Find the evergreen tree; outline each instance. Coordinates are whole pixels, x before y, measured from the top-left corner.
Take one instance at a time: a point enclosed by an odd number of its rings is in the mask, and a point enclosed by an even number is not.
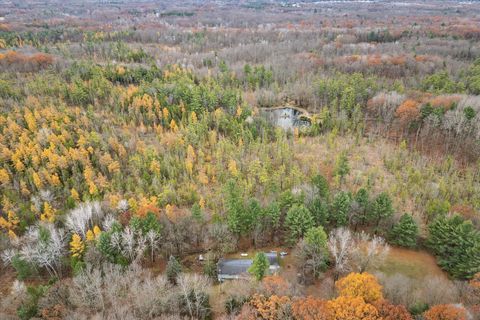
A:
[[[363,188],[360,188],[355,195],[355,202],[357,203],[358,209],[358,217],[357,221],[361,223],[363,225],[366,223],[367,219],[367,210],[370,204],[370,202],[369,195],[367,189]]]
[[[314,220],[312,215],[310,211],[303,205],[295,204],[288,210],[285,221],[285,225],[287,228],[289,233],[288,240],[292,243],[294,243],[305,234],[306,231],[314,226]]]
[[[253,229],[259,217],[263,215],[263,210],[258,200],[254,198],[250,198],[248,202],[246,208],[245,213],[244,211],[243,223],[245,226],[246,231],[249,231]]]
[[[319,249],[326,250],[327,248],[327,235],[324,230],[322,226],[317,226],[319,227],[313,227],[309,229],[305,235],[305,240],[307,244],[311,246]]]
[[[226,190],[226,199],[227,219],[227,223],[229,228],[231,232],[238,235],[243,233],[247,229],[244,222],[245,210],[242,197],[241,196],[240,190],[237,184],[234,180],[227,181]]]
[[[134,231],[142,233],[142,235],[146,235],[149,231],[153,231],[158,234],[160,234],[162,229],[162,226],[154,213],[150,212],[149,211],[145,217],[136,217],[138,216],[132,217],[132,218],[129,223],[130,226]]]
[[[375,200],[371,203],[370,208],[368,215],[370,222],[376,221],[377,227],[382,219],[390,218],[394,212],[392,201],[387,193],[383,192],[377,196]]]
[[[199,204],[197,203],[196,203],[192,206],[191,210],[191,214],[192,218],[198,222],[202,222],[204,219],[203,213],[201,208]]]
[[[267,221],[270,223],[270,227],[277,228],[279,227],[280,221],[281,212],[279,204],[275,201],[271,202],[268,206],[263,209],[263,214],[266,219],[265,221]]]
[[[334,222],[337,227],[344,226],[348,224],[349,215],[351,207],[352,200],[352,196],[349,192],[341,191],[335,195],[332,205],[332,208],[329,216],[330,218],[330,222]]]
[[[438,218],[429,225],[429,235],[427,243],[429,247],[433,250],[438,259],[439,266],[448,272],[453,276],[457,278],[466,279],[472,278],[475,273],[480,272],[480,232],[475,228],[470,220],[465,221],[462,217],[455,215],[451,217],[442,217]]]
[[[391,244],[392,243],[400,246],[412,248],[416,246],[418,234],[418,227],[413,217],[409,214],[404,214],[393,228],[390,233]]]
[[[449,213],[451,206],[449,201],[445,199],[443,199],[436,198],[428,201],[426,205],[425,214],[426,214],[427,222],[428,223],[434,220],[439,217],[444,217]]]
[[[316,174],[312,179],[312,183],[317,190],[319,197],[326,199],[328,198],[330,190],[329,191],[329,186],[328,182],[325,177],[320,174]]]
[[[168,279],[170,283],[175,284],[176,284],[177,278],[180,273],[181,273],[182,269],[181,265],[173,255],[171,255],[168,261],[166,268],[166,274]]]
[[[327,267],[328,256],[327,241],[328,238],[322,226],[318,226],[309,229],[302,240],[297,244],[296,256],[300,263],[300,268],[304,281],[308,281],[309,278],[314,277],[318,277]]]
[[[312,215],[314,218],[315,224],[318,225],[324,226],[328,224],[329,219],[328,204],[323,200],[319,197],[315,197],[309,206],[309,210],[311,211]]]
[[[349,174],[350,172],[350,168],[346,152],[342,152],[337,162],[335,170],[335,175],[339,177],[341,182],[342,181],[343,181],[345,176]]]
[[[263,278],[267,273],[270,265],[268,260],[266,256],[263,252],[260,252],[255,255],[253,262],[248,271],[250,273],[254,276],[257,281],[261,281]]]

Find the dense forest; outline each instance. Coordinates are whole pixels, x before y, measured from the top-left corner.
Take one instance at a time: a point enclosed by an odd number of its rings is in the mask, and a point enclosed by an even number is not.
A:
[[[428,1],[209,1],[38,1],[0,2],[0,319],[130,319],[453,320],[480,320],[480,2]],[[222,280],[224,262],[249,264],[234,280]]]

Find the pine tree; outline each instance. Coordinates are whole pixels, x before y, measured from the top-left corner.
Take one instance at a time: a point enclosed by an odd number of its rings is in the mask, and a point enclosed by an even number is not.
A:
[[[366,223],[367,219],[367,210],[370,204],[370,201],[368,191],[364,188],[360,188],[355,195],[355,202],[357,203],[358,207],[358,221],[363,225]]]
[[[342,181],[343,181],[345,176],[349,174],[350,172],[350,168],[346,152],[342,152],[337,162],[335,170],[335,175],[339,177],[341,182]]]
[[[315,197],[309,206],[309,208],[314,218],[316,226],[317,225],[326,226],[324,225],[328,224],[329,218],[328,204],[323,200],[319,197]]]
[[[314,227],[309,229],[306,234],[305,236],[305,240],[307,244],[316,248],[321,249],[325,249],[326,251],[327,245],[327,235],[324,230],[322,226],[317,226],[319,227]]]
[[[394,226],[390,233],[391,244],[392,243],[400,246],[412,248],[416,246],[418,234],[418,227],[413,217],[409,214],[403,214],[398,223]]]
[[[330,191],[328,182],[324,176],[320,174],[316,174],[312,179],[312,183],[315,187],[317,190],[318,194],[321,198],[326,199],[329,197],[329,193]]]
[[[204,219],[203,213],[201,208],[199,204],[197,203],[196,203],[192,206],[191,210],[191,214],[192,218],[196,220],[198,222],[202,222]]]
[[[304,239],[298,243],[296,256],[299,259],[303,275],[306,279],[310,274],[317,277],[326,269],[329,255],[327,247],[327,241],[328,237],[322,226],[318,226],[309,229],[305,235]]]
[[[274,229],[278,227],[280,223],[281,211],[278,202],[274,201],[275,202],[271,202],[268,206],[263,209],[263,213],[266,218],[267,216],[267,220],[270,224],[270,227]]]
[[[235,234],[239,235],[247,231],[248,227],[245,223],[245,208],[239,187],[234,180],[230,180],[227,184],[226,189],[226,199],[227,219],[227,223],[230,230]]]
[[[476,230],[471,221],[466,220],[457,215],[448,218],[444,217],[438,218],[429,225],[429,235],[427,243],[437,256],[440,267],[447,271],[454,277],[464,279],[469,279],[473,277],[475,273],[480,272],[480,232]]]
[[[352,198],[351,194],[349,192],[341,191],[335,195],[332,205],[332,209],[329,216],[331,221],[334,222],[337,227],[344,226],[348,225],[349,213],[351,208]]]
[[[314,220],[312,215],[310,211],[303,205],[295,204],[288,210],[285,221],[285,225],[289,232],[289,239],[288,239],[291,243],[295,243],[298,239],[304,235],[308,230],[314,226]]]
[[[166,268],[166,274],[168,279],[170,283],[175,284],[176,284],[178,275],[181,273],[182,269],[181,265],[173,255],[171,255],[168,261]]]
[[[270,265],[268,260],[265,254],[261,252],[255,255],[253,262],[248,271],[250,273],[254,276],[257,281],[261,281],[265,275],[266,275]]]
[[[387,193],[383,192],[377,196],[375,200],[371,203],[370,208],[368,215],[370,222],[376,221],[377,227],[381,220],[388,218],[392,216],[394,212],[392,201]]]

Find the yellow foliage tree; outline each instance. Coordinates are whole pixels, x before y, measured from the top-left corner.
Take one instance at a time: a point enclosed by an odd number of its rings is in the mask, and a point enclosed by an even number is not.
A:
[[[110,173],[118,173],[120,170],[120,165],[118,161],[114,161],[110,163],[109,163],[107,168]]]
[[[14,231],[10,230],[8,230],[8,235],[11,240],[12,238],[12,240],[17,238],[17,236]]]
[[[349,297],[359,297],[363,298],[365,302],[370,303],[378,300],[383,298],[382,293],[382,288],[374,276],[368,273],[350,273],[350,274],[336,282],[335,284],[340,296]]]
[[[237,168],[237,164],[235,160],[231,159],[228,164],[228,169],[231,174],[236,177],[237,177],[239,173]]]
[[[236,116],[239,117],[241,116],[243,111],[241,107],[239,106],[238,105],[236,112]]]
[[[200,208],[205,209],[205,199],[202,197],[204,196],[202,196],[199,201],[199,204]]]
[[[159,174],[160,172],[161,166],[160,168],[160,163],[156,160],[155,159],[151,161],[150,166],[149,168],[152,173]]]
[[[88,184],[89,188],[89,192],[92,196],[93,195],[97,194],[98,190],[97,186],[93,182],[89,182]]]
[[[96,238],[100,235],[102,231],[101,230],[98,226],[99,225],[95,225],[93,229],[93,232]]]
[[[191,160],[187,158],[185,161],[185,163],[186,169],[189,175],[192,175],[193,171],[193,164]]]
[[[85,244],[83,242],[81,238],[78,234],[73,234],[72,239],[70,243],[70,251],[72,255],[72,257],[80,257],[83,253],[85,248]]]
[[[0,185],[7,185],[9,183],[10,179],[9,175],[7,170],[2,168],[1,170],[0,168]]]
[[[173,132],[177,132],[178,131],[178,127],[174,119],[172,119],[169,126],[170,126],[170,128]]]
[[[164,107],[162,110],[162,115],[165,120],[168,120],[169,116],[169,111],[168,109]]]
[[[174,205],[167,204],[165,209],[165,213],[169,220],[172,221],[176,221],[175,210],[175,209]]]
[[[55,220],[55,211],[53,207],[47,202],[44,202],[43,211],[43,212],[40,217],[41,220],[43,221],[54,222]]]
[[[89,241],[93,241],[95,240],[95,236],[93,231],[89,229],[86,234],[86,240]]]
[[[80,198],[79,194],[75,188],[72,188],[70,191],[71,196],[75,201],[79,201],[80,199]]]
[[[196,123],[198,119],[197,120],[197,116],[195,112],[193,111],[192,110],[191,117],[191,121],[192,123]]]
[[[331,320],[381,320],[377,310],[374,306],[365,302],[362,297],[341,296],[336,299],[327,302],[327,307],[331,314]]]
[[[38,173],[37,172],[33,172],[32,177],[34,184],[37,188],[38,189],[42,188],[43,184],[41,179]]]

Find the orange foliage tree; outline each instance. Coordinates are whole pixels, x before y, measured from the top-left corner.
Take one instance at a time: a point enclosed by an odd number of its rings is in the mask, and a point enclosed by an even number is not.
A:
[[[474,275],[474,277],[470,280],[469,285],[469,296],[470,304],[472,305],[472,309],[476,314],[480,314],[480,273],[478,273]]]
[[[269,297],[265,297],[264,295],[255,294],[250,301],[249,305],[255,309],[256,315],[254,319],[275,320],[282,319],[282,314],[288,310],[291,303],[290,298],[285,296],[279,296],[273,295]]]
[[[349,297],[361,297],[365,302],[370,303],[378,300],[383,298],[382,293],[382,288],[374,276],[368,273],[350,273],[350,274],[336,282],[335,284],[340,296]]]
[[[295,319],[300,320],[328,320],[332,319],[333,314],[328,307],[327,301],[320,299],[312,297],[305,297],[307,298],[298,299],[293,302],[292,307],[293,315]]]
[[[263,287],[268,295],[286,295],[288,292],[290,286],[289,285],[285,279],[279,276],[275,275],[270,275],[263,278],[262,283]]]
[[[415,102],[417,101],[411,99],[407,99],[400,105],[396,111],[396,116],[402,120],[402,122],[408,123],[414,120],[418,117],[420,113],[419,114],[418,102]]]
[[[341,296],[333,300],[327,302],[327,306],[331,313],[331,320],[380,320],[382,319],[379,315],[378,311],[373,305],[366,303],[362,297]]]
[[[443,305],[437,305],[433,307],[424,313],[424,319],[427,320],[467,320],[467,314],[465,309],[454,306],[454,305],[445,304]]]
[[[385,300],[377,300],[374,304],[383,320],[411,320],[413,319],[411,315],[408,311],[405,306],[401,305],[392,305],[389,301]]]
[[[41,68],[44,68],[52,64],[54,60],[52,56],[44,53],[37,53],[30,55],[25,55],[25,54],[10,50],[4,54],[0,54],[0,66],[4,66],[10,68],[15,68],[21,71],[25,72],[37,70]]]

